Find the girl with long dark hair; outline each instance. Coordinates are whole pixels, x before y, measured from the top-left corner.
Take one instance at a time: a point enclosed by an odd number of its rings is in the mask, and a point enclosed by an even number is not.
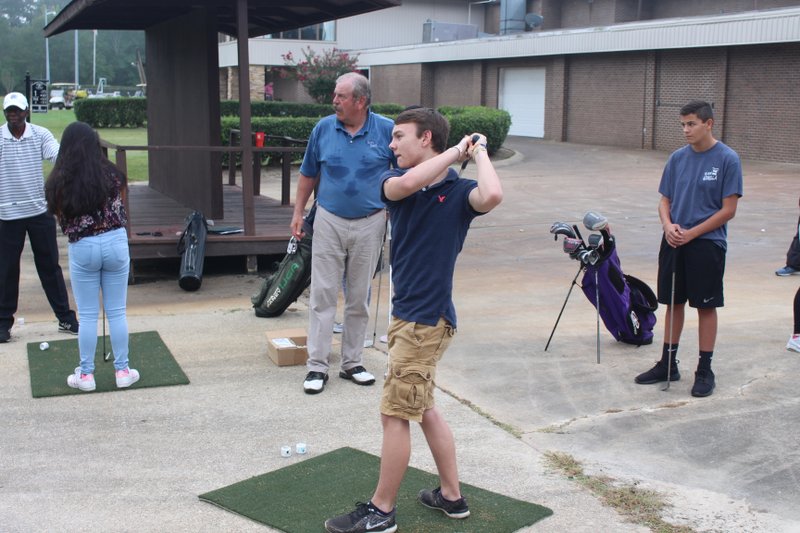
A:
[[[114,361],[117,388],[128,387],[140,379],[138,371],[129,367],[129,349],[126,310],[127,288],[130,261],[123,196],[126,189],[126,176],[103,155],[97,133],[87,123],[75,122],[66,127],[62,137],[59,155],[45,185],[45,194],[49,210],[57,216],[63,233],[68,236],[70,280],[82,325],[79,331],[80,366],[66,379],[69,386],[84,391],[95,390],[94,363],[97,341],[97,324],[99,312],[99,292],[108,318]]]

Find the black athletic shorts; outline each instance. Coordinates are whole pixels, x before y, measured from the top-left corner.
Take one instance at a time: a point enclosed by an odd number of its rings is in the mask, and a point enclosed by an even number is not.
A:
[[[724,306],[723,285],[726,251],[714,241],[706,239],[695,239],[676,249],[667,244],[663,235],[659,255],[658,283],[657,290],[659,303],[669,305],[671,300],[672,266],[675,261],[675,285],[674,304],[684,304],[688,301],[692,308],[715,308]]]

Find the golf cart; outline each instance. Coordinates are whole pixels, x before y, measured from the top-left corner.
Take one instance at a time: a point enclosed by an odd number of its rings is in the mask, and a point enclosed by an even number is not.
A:
[[[49,109],[72,109],[75,96],[75,85],[72,83],[53,83],[51,86],[49,102]]]

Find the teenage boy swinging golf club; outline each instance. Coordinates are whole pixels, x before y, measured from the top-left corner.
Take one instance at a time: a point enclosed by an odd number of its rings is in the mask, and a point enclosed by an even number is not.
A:
[[[713,137],[713,110],[706,101],[691,101],[680,110],[680,122],[688,144],[672,153],[663,172],[659,189],[661,196],[658,210],[664,231],[659,254],[658,285],[658,302],[666,305],[665,336],[661,359],[652,369],[637,376],[634,381],[640,384],[667,383],[679,380],[677,350],[684,323],[685,302],[698,310],[699,360],[691,393],[694,397],[710,396],[715,388],[715,376],[710,367],[717,334],[717,307],[723,307],[723,278],[725,266],[727,222],[735,216],[738,201],[743,191],[741,162],[735,151]]]
[[[501,202],[503,194],[499,180],[486,151],[486,138],[479,134],[463,138],[457,145],[446,149],[449,126],[446,119],[434,109],[416,108],[403,111],[395,120],[390,147],[396,157],[400,170],[389,170],[382,178],[382,195],[391,216],[393,284],[392,318],[388,333],[390,362],[380,407],[383,429],[383,441],[378,484],[369,502],[357,504],[355,511],[325,521],[326,531],[335,533],[395,532],[395,507],[398,491],[410,459],[410,421],[419,422],[437,466],[441,486],[433,490],[422,490],[417,498],[422,505],[442,512],[450,518],[466,518],[470,511],[460,491],[454,439],[451,430],[434,403],[433,395],[437,363],[450,343],[456,327],[456,315],[452,300],[452,280],[457,255],[461,251],[470,223],[475,217],[490,211]],[[477,180],[461,179],[451,165],[466,161],[471,156],[477,168]]]

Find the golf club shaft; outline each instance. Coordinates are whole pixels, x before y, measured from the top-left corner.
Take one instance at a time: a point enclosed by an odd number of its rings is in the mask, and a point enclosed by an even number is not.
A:
[[[598,275],[599,268],[595,268],[595,275],[596,317],[596,350],[597,364],[600,364],[600,315],[599,311],[600,305],[599,284]]]
[[[670,389],[671,371],[673,356],[673,342],[674,320],[674,306],[675,284],[677,256],[677,249],[673,260],[671,278],[670,305],[670,310],[669,317],[670,323],[668,337],[668,346],[667,350],[668,358],[667,379],[666,386],[661,390],[666,391]]]

